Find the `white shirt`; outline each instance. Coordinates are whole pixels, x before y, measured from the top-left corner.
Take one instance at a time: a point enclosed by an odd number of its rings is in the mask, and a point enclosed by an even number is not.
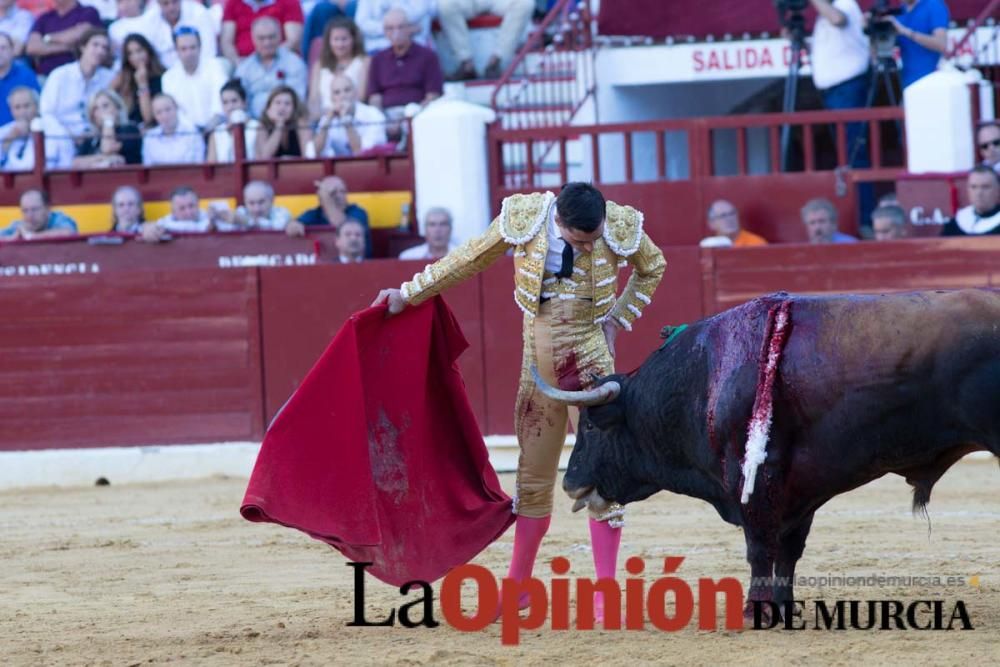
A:
[[[78,62],[74,61],[58,67],[50,73],[41,92],[40,101],[40,114],[44,116],[51,115],[73,136],[80,136],[91,126],[86,114],[86,105],[91,95],[98,91],[109,87],[114,75],[110,69],[102,67],[97,68],[90,79],[85,79]]]
[[[89,6],[98,11],[100,18],[104,21],[114,21],[117,17],[118,13],[116,0],[79,0],[80,4],[84,6]]]
[[[168,232],[191,233],[203,233],[209,231],[211,223],[208,214],[203,210],[199,210],[199,217],[197,221],[180,221],[173,218],[172,213],[156,221],[156,225]]]
[[[548,225],[546,229],[548,237],[548,249],[546,255],[544,267],[545,271],[552,274],[559,272],[562,266],[562,254],[567,243],[563,238],[555,221],[556,205],[553,203],[550,208]],[[574,259],[579,255],[578,251],[574,248]]]
[[[251,218],[248,214],[246,207],[241,206],[236,209],[236,214],[247,221],[247,226],[220,222],[216,224],[218,231],[264,230],[275,231],[283,231],[292,218],[290,212],[285,207],[272,206],[268,217]]]
[[[75,146],[65,129],[52,116],[41,117],[43,125],[42,130],[45,136],[46,169],[60,169],[70,167],[75,154]],[[6,153],[0,156],[0,171],[31,171],[35,165],[34,143],[31,134],[12,141]],[[14,121],[0,127],[0,142],[1,144],[14,125]]]
[[[230,163],[235,161],[235,153],[233,136],[227,125],[223,123],[215,128],[212,134],[214,141],[216,163]],[[249,118],[244,125],[245,158],[249,160],[254,159],[256,135],[260,125],[258,121]]]
[[[867,71],[870,65],[870,43],[863,31],[863,19],[861,10],[856,0],[833,0],[832,5],[846,17],[847,23],[839,28],[820,15],[816,23],[813,34],[810,63],[812,68],[814,83],[817,89],[824,90],[858,76]]]
[[[353,119],[354,127],[360,138],[360,153],[387,141],[385,125],[385,116],[379,109],[357,101],[355,107]],[[347,131],[341,118],[334,118],[327,132],[326,142],[321,151],[321,157],[349,156],[354,154],[351,149]]]
[[[431,33],[431,19],[436,13],[436,3],[432,0],[409,0],[403,4],[398,0],[358,0],[355,11],[354,20],[363,34],[366,51],[371,54],[389,47],[390,43],[385,35],[382,21],[386,12],[394,6],[404,6],[410,22],[416,26],[414,41],[429,48],[435,49]]]
[[[429,244],[425,243],[420,245],[407,249],[400,253],[399,259],[404,260],[427,260],[434,259],[430,254]],[[455,242],[449,242],[447,252],[450,252],[459,246]]]
[[[177,62],[177,58],[173,40],[173,31],[182,26],[188,26],[197,29],[201,42],[201,60],[216,58],[218,51],[217,38],[210,14],[203,6],[193,0],[182,0],[180,16],[176,25],[172,27],[163,18],[158,3],[154,0],[150,0],[143,15],[142,33],[150,42],[159,55],[164,66],[170,68]]]
[[[1000,212],[988,217],[982,217],[977,214],[973,206],[970,205],[961,209],[956,213],[955,218],[958,227],[964,232],[969,235],[976,235],[985,234],[1000,226]]]
[[[143,34],[143,29],[145,25],[145,15],[141,15],[134,17],[120,18],[112,22],[108,28],[108,32],[112,47],[116,57],[120,57],[122,48],[124,41],[129,34],[136,33]],[[158,7],[157,3],[151,0],[149,5]]]
[[[204,162],[205,156],[205,142],[199,131],[188,120],[180,119],[175,133],[171,135],[164,135],[162,126],[158,126],[148,131],[143,138],[142,151],[143,165],[171,164],[195,164]]]
[[[200,61],[198,68],[193,75],[189,75],[180,62],[173,65],[164,74],[161,82],[162,90],[174,98],[180,111],[186,119],[196,126],[204,128],[215,115],[222,115],[220,90],[228,79],[225,65],[217,58]]]
[[[319,82],[320,107],[322,111],[327,111],[332,107],[331,90],[333,81],[335,74],[332,70],[320,67]],[[364,70],[364,65],[365,59],[361,56],[356,56],[351,62],[341,73],[349,78],[354,84],[356,90],[360,91],[362,87],[367,85],[367,81],[362,81],[361,77]]]

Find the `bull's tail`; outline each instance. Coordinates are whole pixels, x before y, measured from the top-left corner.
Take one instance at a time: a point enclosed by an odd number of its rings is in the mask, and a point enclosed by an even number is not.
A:
[[[790,301],[786,300],[769,310],[765,333],[755,400],[751,419],[748,428],[748,436],[742,468],[742,473],[744,481],[740,503],[746,504],[754,490],[757,468],[766,460],[766,450],[773,414],[773,388],[782,351],[788,336]]]

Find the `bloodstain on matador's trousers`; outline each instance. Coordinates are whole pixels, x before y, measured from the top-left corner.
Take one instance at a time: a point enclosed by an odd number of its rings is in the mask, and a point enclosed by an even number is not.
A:
[[[537,316],[524,318],[522,367],[515,409],[515,430],[520,448],[514,511],[519,515],[538,518],[550,515],[553,507],[553,494],[560,454],[565,443],[568,422],[572,419],[575,432],[579,415],[579,410],[549,399],[539,391],[531,375],[530,367],[536,364],[542,377],[549,385],[572,391],[591,388],[595,379],[614,372],[614,365],[601,325],[592,321],[593,308],[590,300],[575,298],[566,299],[555,297],[541,304]]]

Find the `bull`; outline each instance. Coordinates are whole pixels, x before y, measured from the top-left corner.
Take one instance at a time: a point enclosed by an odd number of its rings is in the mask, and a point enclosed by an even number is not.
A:
[[[743,528],[752,581],[744,614],[749,614],[756,600],[770,600],[780,607],[794,598],[792,581],[816,512],[828,500],[890,473],[902,475],[912,487],[914,512],[923,512],[935,483],[960,458],[979,449],[1000,454],[1000,294],[986,289],[868,296],[793,297],[783,293],[763,297],[699,322],[668,340],[634,372],[601,378],[593,390],[578,392],[565,391],[539,383],[549,397],[582,407],[577,438],[564,479],[564,490],[583,507],[604,513],[611,502],[633,504],[663,489],[711,502],[723,520]],[[762,395],[771,419],[751,490],[747,486],[748,433],[762,408]],[[776,356],[775,311],[788,314]]]

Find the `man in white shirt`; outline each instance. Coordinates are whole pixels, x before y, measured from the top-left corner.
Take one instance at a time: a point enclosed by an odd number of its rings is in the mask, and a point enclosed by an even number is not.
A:
[[[155,222],[144,225],[143,232],[143,240],[152,241],[161,240],[164,234],[169,232],[186,233],[203,233],[213,231],[214,227],[209,214],[201,210],[198,195],[191,187],[182,186],[175,189],[170,196],[170,214],[161,218]]]
[[[45,156],[47,169],[69,168],[75,154],[75,148],[66,131],[52,116],[42,117],[38,115],[39,97],[36,91],[26,86],[20,86],[10,92],[7,99],[13,118],[11,122],[0,127],[0,171],[31,171],[35,164],[35,155],[32,128],[39,124],[45,138]]]
[[[193,28],[198,32],[201,42],[201,57],[206,60],[217,56],[217,39],[210,15],[204,6],[192,0],[154,0],[148,5],[143,17],[144,24],[142,32],[157,51],[164,66],[170,69],[179,58],[175,52],[174,33],[181,27]]]
[[[112,71],[102,65],[107,59],[111,45],[103,28],[89,28],[81,39],[80,55],[78,60],[58,67],[48,76],[40,96],[40,111],[43,116],[51,115],[74,137],[82,135],[91,127],[86,109],[88,100],[96,92],[109,87],[114,75]]]
[[[164,73],[162,80],[162,91],[174,97],[183,117],[196,126],[203,129],[213,125],[213,119],[222,117],[222,111],[220,90],[227,82],[226,65],[218,58],[202,59],[200,34],[187,26],[183,26],[174,37],[178,61]]]
[[[124,41],[129,34],[136,33],[142,34],[145,22],[144,11],[145,0],[117,0],[117,18],[108,27],[108,33],[116,57],[120,57]],[[156,5],[151,0],[150,5]]]
[[[815,87],[821,92],[826,109],[848,109],[866,107],[870,78],[871,51],[869,41],[864,32],[864,18],[856,0],[810,0],[818,15],[812,38],[811,63]],[[852,159],[852,166],[864,166],[856,161],[862,159],[867,163],[867,151],[864,142],[864,123],[852,123],[847,126],[847,149]]]
[[[217,224],[217,230],[222,231],[266,230],[273,231],[287,231],[287,227],[292,218],[290,213],[286,208],[274,206],[274,190],[271,185],[263,181],[250,181],[244,188],[243,195],[244,205],[237,208],[235,213],[230,214],[228,210],[220,215],[221,219]]]
[[[154,98],[152,104],[153,112],[157,125],[145,134],[142,144],[142,156],[143,164],[149,166],[164,164],[199,164],[205,161],[205,141],[200,131],[186,119],[180,118],[175,101],[169,94],[160,94]]]
[[[331,108],[321,116],[314,140],[317,154],[323,157],[333,157],[357,155],[387,141],[385,115],[378,109],[358,101],[356,89],[352,79],[342,73],[334,75],[331,80]]]
[[[398,0],[358,0],[354,20],[362,33],[366,50],[370,55],[390,47],[390,42],[384,31],[383,19],[388,11],[394,7],[403,9],[415,31],[413,35],[413,40],[428,48],[434,48],[431,32],[431,22],[436,11],[435,0],[409,0],[405,3]]]
[[[398,256],[400,260],[434,260],[442,257],[458,246],[451,241],[452,227],[452,217],[448,209],[441,207],[433,207],[427,211],[424,221],[424,233],[425,243],[405,250]]]

